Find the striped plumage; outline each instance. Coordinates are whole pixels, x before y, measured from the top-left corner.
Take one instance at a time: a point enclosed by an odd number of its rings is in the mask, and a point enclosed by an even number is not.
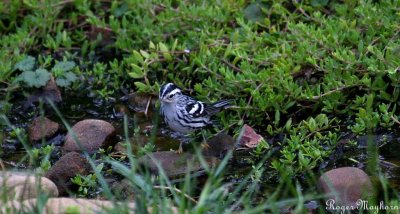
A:
[[[199,129],[212,124],[211,116],[231,106],[231,100],[224,100],[216,102],[212,104],[206,104],[200,101],[198,101],[186,95],[182,94],[182,92],[177,86],[172,83],[167,83],[160,88],[159,97],[161,104],[160,110],[166,124],[173,130],[184,134],[189,133],[194,130]]]

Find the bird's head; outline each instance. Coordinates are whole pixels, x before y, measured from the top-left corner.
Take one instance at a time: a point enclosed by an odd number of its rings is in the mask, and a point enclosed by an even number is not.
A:
[[[176,86],[175,84],[171,83],[167,83],[163,85],[162,85],[159,92],[159,98],[161,102],[172,103],[177,102],[179,96],[182,95],[181,89]]]

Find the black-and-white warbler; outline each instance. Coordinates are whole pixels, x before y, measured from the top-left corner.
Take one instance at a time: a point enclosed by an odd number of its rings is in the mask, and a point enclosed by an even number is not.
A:
[[[185,134],[189,133],[197,129],[200,129],[207,126],[212,125],[211,117],[222,110],[232,106],[231,101],[233,100],[222,100],[211,104],[207,104],[200,101],[198,101],[191,97],[183,94],[180,88],[178,88],[174,83],[168,83],[163,85],[160,89],[159,94],[159,98],[161,102],[160,110],[165,122],[169,128],[175,131]]]

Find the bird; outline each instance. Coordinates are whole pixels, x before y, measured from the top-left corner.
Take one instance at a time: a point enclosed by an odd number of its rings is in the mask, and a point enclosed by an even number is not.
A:
[[[160,107],[160,111],[165,123],[171,130],[184,134],[188,134],[194,131],[202,129],[213,124],[211,117],[219,112],[232,106],[232,100],[223,100],[215,102],[211,104],[204,103],[182,93],[181,89],[173,83],[166,83],[160,87],[159,94],[159,99],[161,103]],[[182,153],[182,143],[180,143],[178,153]]]

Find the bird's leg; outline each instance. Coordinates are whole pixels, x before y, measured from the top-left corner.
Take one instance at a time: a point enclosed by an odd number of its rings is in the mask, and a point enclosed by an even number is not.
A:
[[[190,138],[189,137],[190,135],[179,134],[181,135],[179,141],[180,141],[179,148],[177,151],[178,155],[179,154],[183,153],[183,144],[186,143],[190,142]]]
[[[179,147],[177,151],[177,154],[179,154],[183,153],[182,142],[181,140],[179,146]]]
[[[201,131],[203,139],[203,142],[201,144],[202,149],[204,150],[208,150],[210,147],[207,142],[205,137],[204,132],[202,129]]]

